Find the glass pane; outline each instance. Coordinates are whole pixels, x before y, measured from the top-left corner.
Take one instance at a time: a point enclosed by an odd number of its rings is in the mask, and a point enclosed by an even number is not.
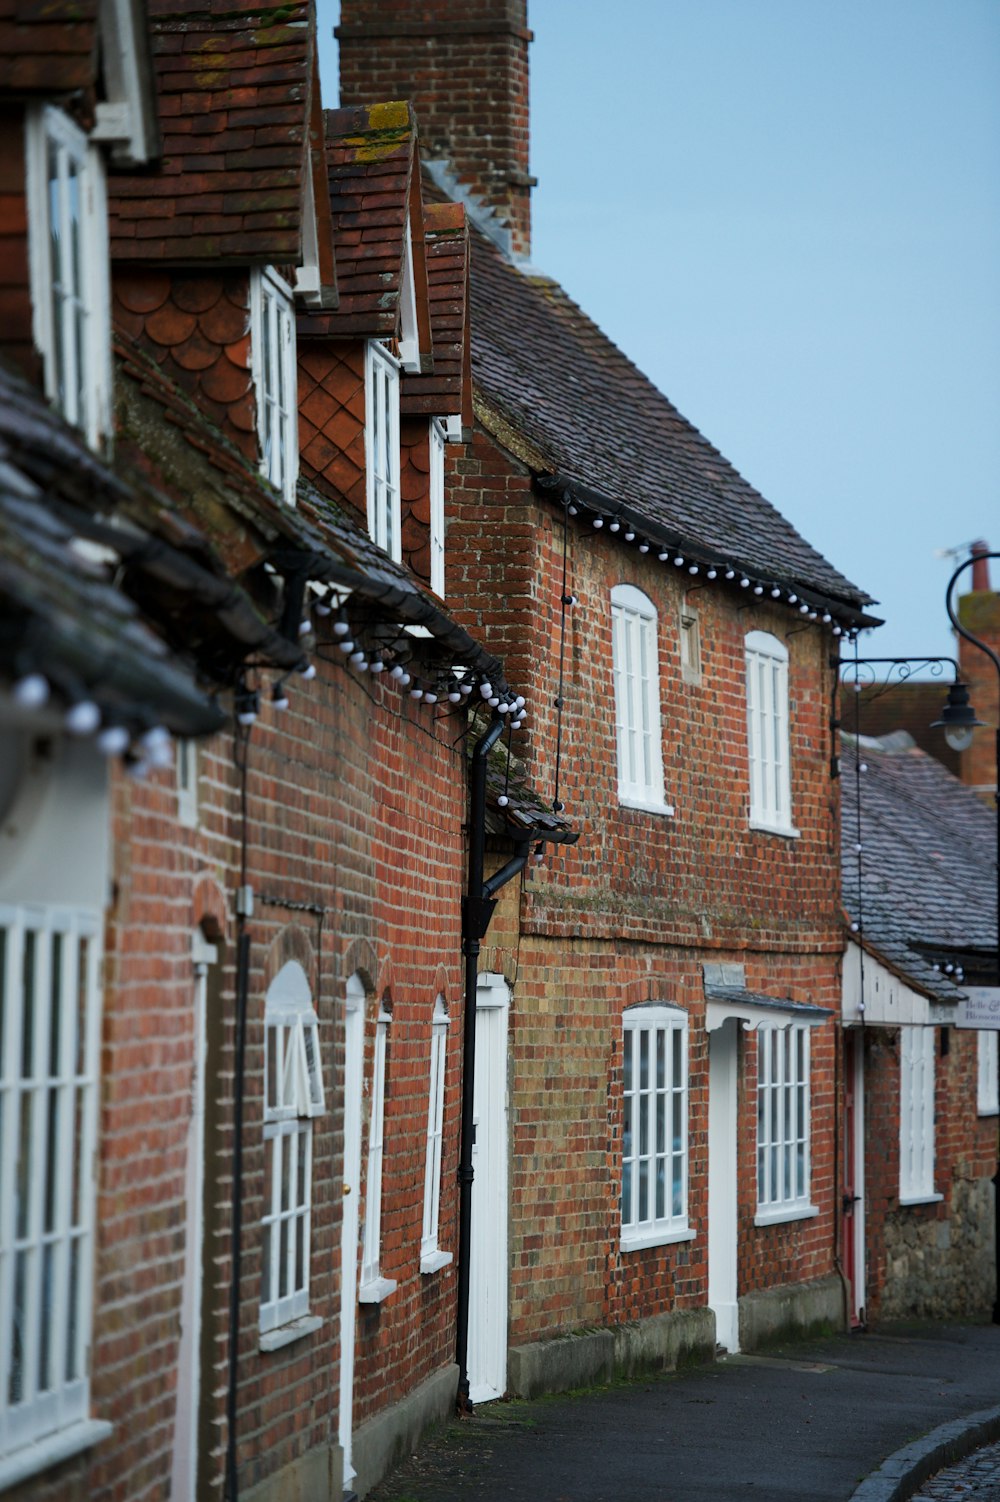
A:
[[[665,1182],[666,1168],[666,1158],[658,1157],[656,1161],[655,1210],[655,1217],[662,1220],[666,1214],[666,1186]]]
[[[47,1129],[45,1155],[44,1228],[47,1233],[55,1229],[57,1172],[58,1174],[58,1156],[59,1090],[50,1088],[47,1092]]]
[[[64,935],[55,932],[52,936],[51,954],[49,1069],[50,1075],[55,1076],[60,1073],[61,1008]]]
[[[644,1029],[639,1036],[639,1086],[643,1091],[649,1088],[649,1034]]]
[[[66,1350],[66,1380],[72,1382],[79,1374],[78,1346],[80,1326],[79,1308],[80,1294],[80,1240],[74,1236],[70,1245],[70,1262],[67,1345]]]
[[[303,1290],[305,1286],[305,1229],[306,1223],[304,1218],[298,1217],[293,1223],[296,1229],[295,1246],[295,1276],[294,1287],[296,1291]]]
[[[51,1361],[51,1341],[52,1311],[54,1295],[55,1248],[51,1245],[45,1245],[42,1250],[41,1285],[40,1294],[41,1304],[39,1316],[39,1354],[38,1387],[40,1391],[46,1391],[52,1386]]]
[[[666,1151],[666,1093],[657,1092],[655,1099],[656,1125],[655,1140],[657,1153],[662,1153]]]
[[[85,1166],[83,1162],[83,1135],[84,1091],[82,1087],[76,1087],[72,1092],[74,1103],[74,1144],[73,1181],[71,1198],[72,1210],[71,1226],[80,1226],[82,1215],[81,1188]]]
[[[639,1187],[639,1221],[646,1221],[649,1217],[649,1194],[648,1190],[649,1164],[648,1160],[643,1160],[638,1165]]]
[[[622,1189],[622,1220],[623,1226],[629,1226],[632,1221],[632,1164],[627,1158],[623,1164]]]
[[[683,1096],[681,1092],[675,1092],[673,1096],[673,1117],[672,1126],[673,1130],[672,1147],[674,1153],[679,1155],[683,1150],[684,1119],[683,1106]]]
[[[666,1085],[666,1032],[662,1029],[657,1029],[656,1034],[656,1086],[658,1090],[663,1090]]]
[[[7,965],[7,930],[0,928],[0,1078],[6,1074],[5,1043],[7,1032],[6,1009]]]
[[[684,1195],[683,1160],[682,1156],[676,1156],[673,1160],[672,1212],[674,1217],[681,1217],[684,1213]]]
[[[278,1077],[277,1037],[278,1029],[273,1025],[265,1025],[266,1045],[265,1049],[266,1105],[269,1110],[277,1107]]]
[[[304,1037],[308,1085],[311,1104],[316,1108],[322,1105],[322,1089],[317,1025],[313,1022],[304,1025]]]
[[[32,1092],[24,1091],[20,1097],[18,1153],[17,1162],[15,1223],[17,1239],[24,1239],[28,1236],[31,1186],[31,1138]]]
[[[24,1324],[28,1253],[23,1251],[16,1254],[15,1262],[11,1338],[11,1360],[8,1391],[8,1401],[12,1406],[20,1403],[24,1396],[24,1367],[26,1330]]]
[[[273,1233],[273,1224],[266,1224],[263,1231],[262,1248],[262,1266],[260,1299],[262,1303],[266,1304],[272,1301],[271,1279],[272,1275],[272,1258],[271,1254]]]
[[[288,1259],[289,1247],[288,1243],[289,1231],[289,1222],[286,1218],[280,1221],[278,1297],[285,1297],[289,1291],[289,1264]]]
[[[35,1018],[35,991],[37,935],[32,931],[25,933],[23,954],[22,994],[23,998],[22,1015],[21,1075],[22,1079],[30,1079],[33,1073],[34,1034]]]
[[[89,984],[90,940],[84,937],[79,940],[79,962],[76,1019],[76,1073],[81,1076],[86,1073],[87,1057],[87,1036],[86,1032],[87,1002]]]
[[[684,1046],[685,1038],[682,1028],[675,1028],[673,1032],[673,1060],[672,1083],[675,1089],[683,1087],[685,1079],[684,1070]]]
[[[625,1093],[630,1093],[633,1088],[633,1052],[634,1032],[630,1029],[624,1034],[623,1084]]]
[[[297,1139],[293,1136],[280,1136],[278,1140],[280,1187],[280,1210],[287,1211],[290,1207],[290,1198],[294,1168],[294,1160],[293,1156]]]
[[[648,1094],[643,1094],[639,1100],[638,1116],[639,1134],[639,1140],[638,1151],[641,1156],[649,1153],[649,1124],[648,1103],[650,1098]]]

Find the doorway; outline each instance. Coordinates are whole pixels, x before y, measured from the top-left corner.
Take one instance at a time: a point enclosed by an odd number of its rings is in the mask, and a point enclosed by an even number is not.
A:
[[[849,1288],[849,1318],[852,1329],[863,1325],[866,1299],[865,1273],[864,1152],[864,1059],[863,1036],[858,1029],[844,1031],[844,1077],[842,1236],[842,1257],[844,1272]]]
[[[739,1019],[730,1017],[709,1033],[709,1142],[708,1235],[708,1304],[716,1316],[716,1342],[732,1354],[739,1350],[737,1255],[738,1249],[737,1148],[737,1084]]]
[[[477,982],[474,1099],[475,1136],[472,1153],[474,1177],[472,1186],[468,1366],[471,1400],[474,1404],[499,1398],[506,1391],[507,1371],[508,1297],[508,1125],[507,1057],[510,992],[503,976],[483,973]]]
[[[359,976],[353,975],[347,983],[345,1000],[344,1105],[344,1154],[342,1188],[340,1339],[339,1443],[343,1453],[343,1490],[348,1491],[356,1474],[352,1462],[353,1399],[358,1274],[362,1091],[364,1060],[364,1019],[365,991]]]

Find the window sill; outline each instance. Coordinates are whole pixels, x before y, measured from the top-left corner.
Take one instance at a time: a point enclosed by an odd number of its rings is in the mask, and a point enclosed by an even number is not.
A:
[[[656,799],[644,799],[640,797],[619,793],[619,806],[625,808],[671,817],[676,813],[674,807]]]
[[[437,1250],[421,1257],[420,1266],[421,1274],[432,1274],[451,1264],[453,1260],[453,1254],[442,1250]]]
[[[662,1246],[692,1241],[696,1236],[696,1231],[689,1228],[673,1230],[654,1230],[623,1235],[620,1242],[621,1252],[630,1252],[657,1246]]]
[[[21,1481],[50,1468],[92,1447],[112,1434],[113,1426],[107,1422],[89,1419],[80,1421],[57,1433],[46,1436],[28,1444],[0,1460],[0,1489],[6,1489]]]
[[[907,1195],[900,1195],[898,1202],[901,1207],[909,1207],[942,1202],[944,1198],[943,1194],[935,1192]]]
[[[389,1297],[397,1288],[397,1280],[381,1277],[363,1284],[360,1288],[358,1294],[358,1303],[369,1304],[379,1304]]]
[[[797,829],[790,825],[778,825],[751,818],[748,822],[748,827],[751,831],[771,834],[788,839],[797,839],[801,837],[801,832]]]
[[[996,1118],[1000,1112],[997,1107],[989,1107],[984,1109],[982,1108],[978,1109],[977,1114],[980,1118]]]
[[[315,1315],[307,1315],[294,1320],[278,1328],[261,1334],[259,1340],[259,1350],[266,1352],[272,1352],[282,1348],[312,1333],[323,1326],[324,1321],[322,1317]]]
[[[819,1207],[811,1204],[794,1206],[775,1206],[756,1212],[754,1219],[754,1225],[759,1227],[814,1218],[819,1215]]]

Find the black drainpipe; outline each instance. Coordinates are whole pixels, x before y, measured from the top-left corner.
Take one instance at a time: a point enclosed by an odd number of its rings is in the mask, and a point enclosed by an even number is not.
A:
[[[467,1363],[469,1326],[472,1186],[474,1177],[472,1154],[474,1142],[474,1086],[478,963],[481,945],[496,906],[495,893],[525,868],[529,851],[527,846],[488,880],[484,880],[486,769],[489,752],[504,730],[504,720],[497,715],[471,753],[468,888],[462,903],[462,943],[465,966],[461,1146],[458,1176],[460,1185],[456,1357],[459,1369],[458,1404],[460,1411],[471,1411]]]

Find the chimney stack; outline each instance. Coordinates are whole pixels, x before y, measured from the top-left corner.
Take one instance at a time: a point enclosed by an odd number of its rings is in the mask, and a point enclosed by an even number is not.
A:
[[[340,101],[344,106],[367,105],[391,99],[409,99],[415,107],[424,159],[444,162],[463,190],[492,210],[508,234],[509,251],[518,257],[530,254],[530,190],[535,180],[529,176],[529,112],[527,0],[342,0],[340,25],[334,30],[340,46]]]
[[[958,655],[962,679],[969,685],[971,701],[980,720],[994,729],[975,730],[971,747],[961,754],[961,779],[991,803],[996,788],[995,731],[1000,713],[1000,686],[996,670],[986,655],[963,638],[958,637]],[[957,600],[957,616],[962,625],[1000,655],[1000,594],[990,589],[988,543],[980,540],[973,544],[971,550],[973,560],[971,590]]]

